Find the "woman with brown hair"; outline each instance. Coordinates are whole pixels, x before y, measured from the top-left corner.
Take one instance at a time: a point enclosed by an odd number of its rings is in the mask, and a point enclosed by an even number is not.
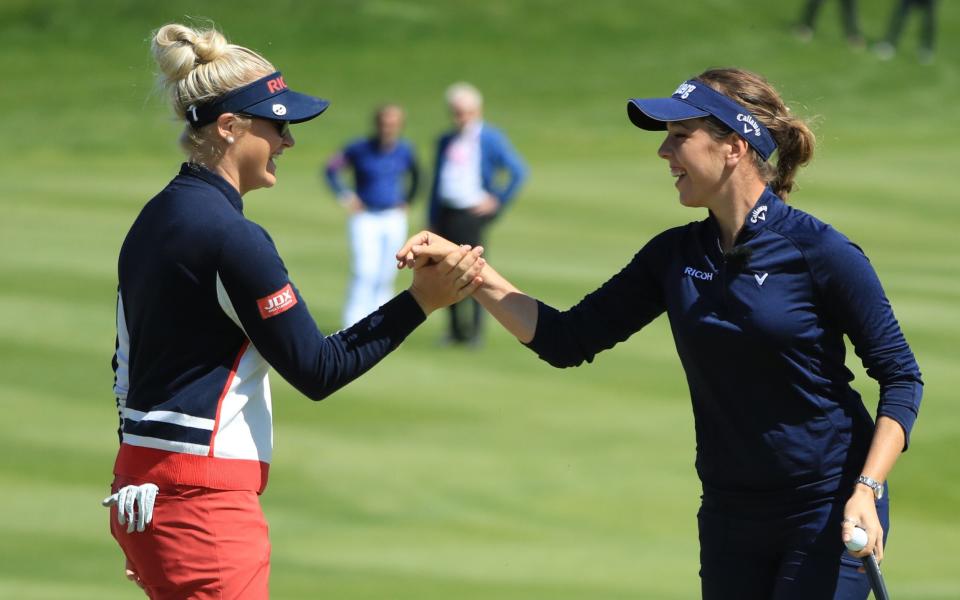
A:
[[[624,340],[666,311],[692,399],[696,430],[696,465],[703,489],[699,521],[702,593],[706,599],[866,599],[870,586],[856,559],[873,552],[881,559],[888,522],[887,476],[908,441],[923,391],[919,371],[874,270],[862,250],[835,229],[786,203],[798,168],[811,160],[815,138],[804,122],[791,113],[772,86],[759,75],[736,69],[713,69],[681,84],[670,98],[634,99],[628,103],[628,117],[641,129],[668,131],[657,155],[667,161],[682,205],[709,211],[705,219],[665,231],[648,242],[621,271],[569,310],[559,311],[518,290],[488,264],[480,272],[484,283],[473,295],[508,330],[544,360],[557,367],[577,366]],[[846,334],[872,377],[881,383],[876,423],[850,383],[854,375],[844,366]],[[432,234],[422,233],[397,254],[401,262],[422,264],[445,255],[455,246]],[[855,525],[868,531],[867,547],[851,556],[844,550]]]

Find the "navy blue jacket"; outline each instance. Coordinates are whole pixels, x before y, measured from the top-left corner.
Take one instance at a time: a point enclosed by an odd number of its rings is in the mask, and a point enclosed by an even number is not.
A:
[[[480,133],[480,157],[481,183],[484,190],[499,200],[500,211],[511,202],[526,178],[527,168],[504,134],[493,126],[483,122]],[[453,130],[441,136],[437,144],[434,175],[428,207],[428,221],[433,227],[437,222],[441,206],[441,199],[438,194],[439,186],[439,178],[445,161],[447,147],[458,134]],[[501,171],[507,174],[503,181],[498,180],[498,176]]]
[[[830,226],[788,205],[767,189],[748,216],[731,253],[724,255],[719,244],[719,231],[712,215],[705,220],[668,230],[652,239],[621,272],[568,311],[560,312],[541,303],[535,337],[528,345],[550,364],[560,367],[574,366],[623,341],[666,310],[689,387],[695,417],[698,472],[706,492],[830,495],[848,486],[861,470],[873,434],[873,422],[858,393],[850,385],[854,375],[845,367],[845,333],[871,376],[881,384],[878,413],[898,421],[908,436],[918,412],[922,391],[920,372],[872,266],[860,248]]]
[[[114,359],[116,396],[121,419],[121,446],[114,473],[160,484],[183,484],[222,489],[263,490],[272,453],[272,407],[267,373],[271,366],[305,396],[320,400],[356,378],[395,348],[426,317],[410,294],[405,291],[350,328],[326,337],[319,331],[266,230],[244,217],[241,196],[226,180],[198,165],[184,165],[177,177],[142,209],[123,243],[118,264],[117,348]]]
[[[378,210],[393,208],[405,203],[410,203],[416,193],[419,180],[419,170],[413,147],[404,140],[399,140],[393,148],[384,151],[376,138],[364,138],[351,143],[329,160],[325,170],[326,180],[332,191],[339,197],[347,188],[340,178],[340,170],[349,165],[354,170],[355,192],[367,209]],[[409,173],[408,185],[404,185]]]

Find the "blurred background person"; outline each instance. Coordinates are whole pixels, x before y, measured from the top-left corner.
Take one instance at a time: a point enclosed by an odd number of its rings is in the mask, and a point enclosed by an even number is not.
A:
[[[846,39],[851,46],[858,48],[864,47],[865,42],[859,26],[858,17],[857,0],[840,0],[842,15],[842,21]],[[815,29],[815,20],[825,0],[806,0],[800,21],[795,28],[795,35],[803,41],[808,41],[812,39]]]
[[[343,327],[349,327],[390,299],[393,294],[396,272],[393,256],[396,250],[406,240],[408,207],[418,190],[419,169],[413,146],[401,136],[405,122],[405,111],[397,104],[384,104],[374,112],[374,134],[350,143],[328,161],[325,170],[325,180],[342,206],[349,212],[348,237],[351,253],[351,276],[343,317]],[[353,187],[346,186],[342,177],[343,170],[353,171]]]
[[[936,25],[935,18],[935,8],[936,0],[897,0],[897,4],[893,12],[885,39],[874,45],[874,51],[878,57],[884,60],[888,60],[894,57],[908,15],[914,7],[922,12],[922,24],[918,60],[924,64],[932,63],[934,56],[934,42]]]
[[[471,84],[462,82],[451,85],[444,94],[454,127],[439,138],[436,151],[434,178],[428,208],[428,227],[453,242],[475,246],[484,244],[485,230],[513,199],[526,177],[526,167],[503,133],[482,119],[483,99],[478,89]],[[449,330],[445,342],[478,346],[481,342],[482,309],[473,299],[461,307],[451,306]]]

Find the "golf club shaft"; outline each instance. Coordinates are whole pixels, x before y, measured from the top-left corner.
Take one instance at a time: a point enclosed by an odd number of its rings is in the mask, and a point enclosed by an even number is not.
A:
[[[862,558],[862,562],[866,571],[872,589],[876,600],[890,600],[880,569],[875,556],[871,554]]]

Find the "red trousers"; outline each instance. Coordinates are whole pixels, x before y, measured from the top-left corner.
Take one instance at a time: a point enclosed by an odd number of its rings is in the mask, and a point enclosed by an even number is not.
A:
[[[129,567],[138,575],[151,600],[176,599],[258,600],[270,598],[268,588],[270,547],[267,525],[256,493],[252,491],[226,491],[188,486],[161,487],[155,503],[152,522],[144,532],[126,533],[126,527],[117,523],[117,506],[110,507],[110,529],[127,558]],[[113,492],[126,485],[145,483],[117,476],[112,487]]]

